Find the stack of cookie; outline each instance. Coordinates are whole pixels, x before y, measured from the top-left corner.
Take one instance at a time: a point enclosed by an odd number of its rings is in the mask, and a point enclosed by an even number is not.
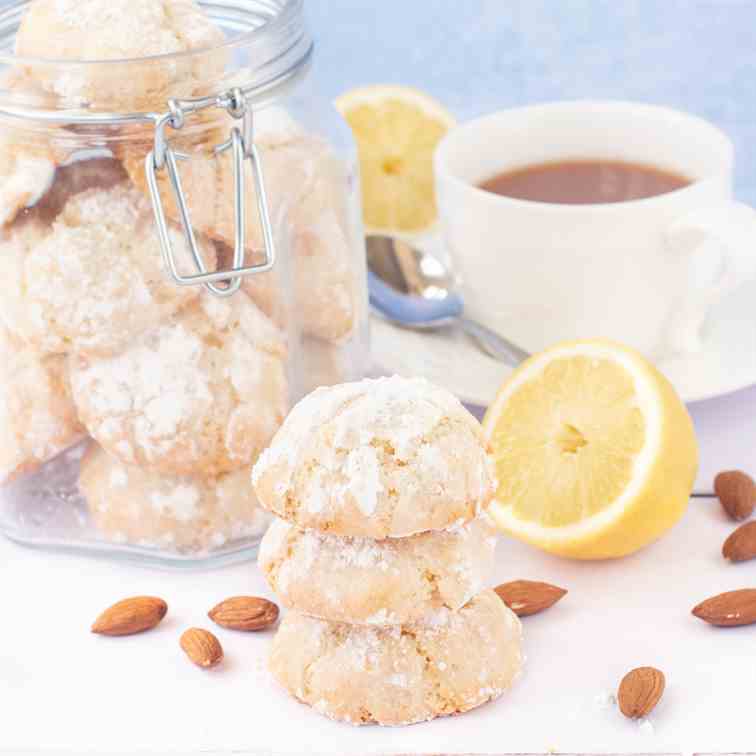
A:
[[[495,536],[482,510],[493,495],[494,479],[478,423],[451,394],[424,381],[391,377],[319,389],[297,404],[253,469],[253,482],[260,503],[280,518],[271,525],[260,546],[259,565],[283,605],[290,609],[274,640],[270,666],[275,677],[294,696],[332,718],[353,723],[407,724],[468,710],[500,695],[512,682],[521,667],[520,622],[492,591],[484,589],[494,552]]]
[[[265,165],[272,217],[286,221],[278,242],[289,242],[292,255],[278,255],[284,262],[268,274],[245,279],[243,289],[228,299],[215,298],[199,286],[177,286],[165,268],[145,175],[145,159],[154,142],[154,126],[75,130],[57,126],[14,129],[4,124],[0,137],[0,270],[6,287],[0,305],[0,412],[0,483],[31,472],[89,434],[95,441],[82,460],[80,486],[97,528],[112,540],[179,550],[206,550],[237,538],[261,534],[270,519],[248,494],[248,470],[279,427],[299,386],[292,387],[289,350],[303,330],[317,353],[339,350],[355,331],[359,301],[346,206],[348,171],[323,139],[307,131],[283,107],[271,106],[255,113],[255,139]],[[246,84],[253,72],[234,71],[223,32],[194,0],[35,0],[21,21],[15,46],[21,62],[3,74],[2,90],[38,106],[126,113],[167,110],[169,98],[203,95]],[[188,129],[171,133],[172,146],[191,155],[182,165],[182,182],[202,257],[209,270],[230,266],[235,234],[234,174],[231,156],[213,152],[238,123],[224,112],[193,117]],[[179,273],[196,273],[165,170],[159,178]],[[249,250],[262,245],[252,176],[245,172]],[[61,60],[110,60],[111,65],[78,65],[75,77]],[[315,364],[304,353],[298,360],[306,372]]]

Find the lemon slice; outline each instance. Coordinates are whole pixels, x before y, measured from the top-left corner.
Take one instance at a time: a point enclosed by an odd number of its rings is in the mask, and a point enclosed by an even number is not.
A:
[[[365,224],[369,231],[416,233],[428,230],[437,219],[433,174],[433,153],[438,142],[455,122],[453,116],[428,95],[407,87],[384,85],[375,85],[349,91],[336,100],[336,106],[351,127],[356,140],[359,155]]]
[[[506,380],[484,419],[484,431],[494,454],[499,487],[489,512],[503,531],[552,553],[582,559],[618,557],[633,552],[658,538],[684,514],[699,463],[697,443],[691,419],[670,383],[636,351],[604,340],[562,343],[528,360]]]

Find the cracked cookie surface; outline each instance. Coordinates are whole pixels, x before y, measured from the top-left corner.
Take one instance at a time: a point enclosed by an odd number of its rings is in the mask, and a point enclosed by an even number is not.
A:
[[[496,541],[492,523],[484,515],[451,531],[429,532],[406,538],[376,541],[366,538],[329,535],[313,531],[302,531],[284,520],[276,519],[267,532],[260,546],[258,565],[283,605],[308,615],[341,622],[378,625],[403,624],[420,620],[425,615],[442,608],[459,609],[484,588],[491,569]]]
[[[166,271],[148,200],[127,181],[107,189],[91,188],[73,195],[60,210],[46,234],[26,246],[2,244],[6,249],[0,262],[0,269],[15,284],[0,306],[7,325],[21,338],[45,353],[114,354],[159,322],[199,296],[200,287],[180,287],[175,284]],[[178,255],[180,271],[190,271],[189,251],[182,232],[170,228],[169,235]],[[202,249],[209,266],[215,267],[214,250]]]
[[[294,407],[268,449],[261,456],[253,469],[253,483],[262,506],[303,529],[314,529],[333,534],[379,539],[404,537],[430,530],[444,530],[472,520],[494,496],[494,472],[478,422],[452,394],[421,379],[407,379],[396,376],[317,389]]]
[[[329,622],[293,612],[287,612],[273,641],[270,668],[277,681],[292,695],[330,718],[354,724],[404,725],[467,711],[496,698],[511,686],[522,667],[521,628],[519,620],[490,589],[479,594],[457,612],[442,609],[426,617],[423,624],[376,628]]]
[[[247,466],[247,470],[278,428],[288,408],[288,385],[285,371],[286,347],[283,336],[242,291],[227,299],[219,299],[203,290],[199,299],[143,335],[124,351],[112,357],[86,357],[71,354],[71,383],[79,414],[92,436],[109,452],[127,464],[138,464],[171,474],[214,475]]]

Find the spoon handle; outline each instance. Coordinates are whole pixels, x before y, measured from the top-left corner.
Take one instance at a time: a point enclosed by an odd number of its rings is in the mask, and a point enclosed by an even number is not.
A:
[[[460,328],[480,346],[490,356],[510,366],[516,367],[530,357],[529,353],[478,322],[462,317],[457,322]]]

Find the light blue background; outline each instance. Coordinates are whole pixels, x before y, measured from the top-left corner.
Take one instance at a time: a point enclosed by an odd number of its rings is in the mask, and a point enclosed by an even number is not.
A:
[[[391,82],[421,87],[441,100],[462,119],[505,107],[547,100],[585,97],[630,99],[675,106],[703,116],[723,127],[734,139],[737,152],[737,193],[740,198],[756,204],[756,0],[479,0],[306,0],[306,8],[317,43],[317,73],[324,92],[332,98],[348,88],[368,83]]]

